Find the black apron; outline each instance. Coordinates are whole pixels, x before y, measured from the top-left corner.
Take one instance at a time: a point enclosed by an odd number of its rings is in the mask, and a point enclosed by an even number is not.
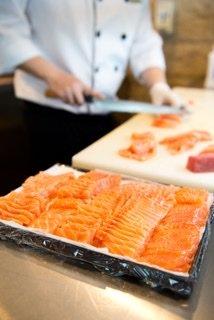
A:
[[[30,160],[31,164],[35,170],[43,170],[56,163],[61,163],[70,165],[72,156],[115,128],[118,124],[115,118],[111,115],[87,115],[69,113],[69,112],[39,105],[33,103],[25,102],[24,115],[24,120],[30,151]]]

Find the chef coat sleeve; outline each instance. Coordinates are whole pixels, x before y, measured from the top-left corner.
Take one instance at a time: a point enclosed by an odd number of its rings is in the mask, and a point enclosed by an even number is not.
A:
[[[0,0],[0,74],[9,73],[13,72],[16,67],[31,58],[35,56],[41,55],[39,50],[33,42],[31,38],[31,28],[25,13],[27,6],[29,0]]]
[[[156,67],[160,68],[164,70],[166,68],[164,55],[162,49],[162,40],[158,33],[154,31],[151,20],[151,16],[149,2],[148,0],[144,0],[142,6],[142,12],[139,24],[138,25],[135,36],[132,46],[130,54],[130,65],[133,72],[137,79],[143,71],[147,69],[152,67]]]

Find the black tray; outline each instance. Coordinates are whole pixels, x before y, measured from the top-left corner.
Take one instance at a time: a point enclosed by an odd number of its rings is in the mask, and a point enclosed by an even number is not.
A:
[[[188,276],[184,276],[176,275],[172,273],[163,271],[127,260],[109,256],[109,255],[68,243],[61,240],[51,238],[50,236],[41,235],[30,231],[8,225],[0,222],[0,239],[13,241],[20,246],[27,246],[54,254],[66,260],[73,261],[79,265],[89,266],[97,270],[105,273],[111,276],[130,278],[135,278],[141,283],[145,284],[160,291],[165,290],[169,290],[183,297],[190,297],[194,283],[198,278],[203,258],[206,251],[210,235],[212,222],[214,218],[214,204],[210,210],[209,216],[204,233],[200,242],[198,249]]]

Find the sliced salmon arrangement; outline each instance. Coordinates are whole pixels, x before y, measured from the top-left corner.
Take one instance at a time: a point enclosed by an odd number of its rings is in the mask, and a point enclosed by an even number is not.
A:
[[[210,145],[201,151],[199,155],[194,156],[190,156],[188,159],[186,167],[189,170],[195,173],[212,172],[214,172],[214,145]]]
[[[155,156],[157,148],[157,142],[154,136],[151,132],[147,132],[140,134],[136,133],[132,134],[131,139],[131,144],[127,149],[123,149],[119,150],[119,154],[123,157],[129,158],[141,161],[144,161],[149,159]]]
[[[56,176],[50,175],[44,172],[41,172],[35,176],[30,177],[26,180],[22,186],[24,190],[28,193],[39,193],[42,195],[49,196],[53,190],[54,190],[63,185],[69,185],[70,182],[74,180],[74,177],[72,173],[61,174]]]
[[[208,141],[212,140],[212,137],[209,132],[205,131],[193,130],[182,134],[166,138],[160,141],[160,144],[165,145],[171,154],[176,154],[188,150],[192,148],[199,142]]]
[[[106,249],[110,254],[122,256],[139,263],[152,265],[154,267],[176,272],[188,272],[191,266],[199,244],[208,218],[210,203],[210,195],[206,190],[193,188],[169,186],[147,182],[122,180],[120,175],[94,170],[77,177],[70,173],[58,175],[53,175],[43,172],[33,177],[28,178],[18,190],[12,192],[5,196],[0,198],[0,219],[15,222],[32,230],[39,231],[66,239],[93,246],[98,250]],[[133,139],[139,139],[136,135]]]
[[[18,223],[22,225],[29,226],[40,214],[45,208],[46,204],[46,199],[38,194],[33,194],[22,192],[16,192],[14,191],[4,197],[0,197],[0,219],[13,221]]]
[[[154,118],[152,124],[152,126],[160,128],[174,128],[178,126],[182,121],[182,117],[178,115],[174,114],[167,114],[163,115],[160,115]]]
[[[200,241],[201,239],[201,231],[205,226],[207,220],[208,210],[208,195],[206,191],[202,189],[186,188],[179,188],[175,194],[176,203],[175,205],[164,218],[156,228],[153,233],[141,256],[141,261],[156,265],[163,268],[179,272],[187,272],[190,268]]]
[[[130,184],[122,187],[120,191],[119,201],[112,215],[101,227],[95,237],[95,244],[103,247],[107,247],[111,253],[128,256],[138,260],[140,254],[151,235],[153,230],[166,215],[174,203],[173,199],[167,196],[165,192],[161,192],[161,198],[159,192],[156,197],[154,194],[152,197],[145,193],[141,185],[137,186]]]
[[[77,179],[68,184],[61,185],[60,187],[54,189],[52,193],[52,196],[56,196],[62,198],[71,197],[71,196],[76,199],[87,199],[98,194],[103,191],[109,188],[112,188],[120,183],[120,176],[118,175],[110,175],[104,172],[98,171],[91,171],[81,176]]]

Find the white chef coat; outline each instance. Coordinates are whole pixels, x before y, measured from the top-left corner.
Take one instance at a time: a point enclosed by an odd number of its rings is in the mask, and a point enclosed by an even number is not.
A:
[[[54,0],[0,0],[0,74],[13,72],[18,65],[35,56],[41,56],[53,62],[66,71],[71,72],[89,86],[94,79],[94,88],[108,96],[115,95],[125,75],[127,66],[129,63],[136,78],[147,68],[152,67],[166,68],[162,48],[162,41],[160,37],[152,28],[148,0],[137,1],[129,0]],[[22,75],[18,77],[29,85],[34,87],[34,79],[29,82]],[[40,99],[34,95],[32,99],[36,102],[41,103]],[[35,88],[37,88],[35,78]]]

